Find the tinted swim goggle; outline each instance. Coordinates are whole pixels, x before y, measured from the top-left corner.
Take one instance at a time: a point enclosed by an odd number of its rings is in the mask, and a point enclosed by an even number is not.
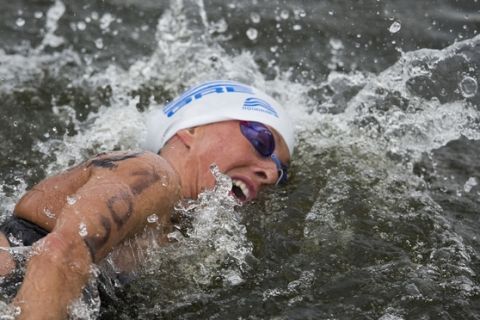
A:
[[[276,165],[278,173],[278,177],[276,185],[284,184],[287,180],[287,172],[288,166],[282,163],[274,153],[275,147],[275,141],[273,133],[264,125],[262,123],[250,121],[240,121],[240,129],[242,133],[255,149],[261,156],[266,158],[270,157]]]

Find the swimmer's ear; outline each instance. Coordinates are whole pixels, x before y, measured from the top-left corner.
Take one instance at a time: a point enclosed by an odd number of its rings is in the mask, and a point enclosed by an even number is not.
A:
[[[189,129],[184,129],[177,132],[176,134],[177,136],[184,145],[189,149],[193,143],[194,140],[196,136],[196,128],[187,128]]]

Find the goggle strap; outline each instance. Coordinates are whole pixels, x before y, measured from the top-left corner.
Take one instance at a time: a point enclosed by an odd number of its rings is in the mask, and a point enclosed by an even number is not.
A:
[[[277,168],[278,173],[279,171],[279,176],[275,184],[277,186],[279,185],[282,180],[284,173],[281,163],[281,162],[275,154],[273,153],[271,156],[271,158],[274,162]]]

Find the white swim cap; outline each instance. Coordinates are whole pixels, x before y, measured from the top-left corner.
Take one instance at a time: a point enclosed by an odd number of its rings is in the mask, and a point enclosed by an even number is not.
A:
[[[145,145],[146,149],[158,153],[165,143],[180,130],[193,127],[222,121],[233,120],[256,121],[274,128],[283,138],[291,155],[294,148],[294,134],[292,122],[283,107],[266,93],[247,85],[233,81],[217,80],[218,81],[207,82],[188,90],[179,97],[161,109],[154,110],[148,117],[147,126],[147,135]]]

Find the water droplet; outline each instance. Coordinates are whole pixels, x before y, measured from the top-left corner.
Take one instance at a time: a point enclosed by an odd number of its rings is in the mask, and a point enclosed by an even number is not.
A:
[[[67,202],[69,205],[73,205],[77,202],[77,198],[74,196],[67,196]]]
[[[97,48],[98,49],[102,49],[104,45],[103,43],[103,39],[99,38],[95,40],[95,45]]]
[[[232,183],[232,179],[228,176],[222,173],[216,164],[212,164],[211,166],[210,164],[210,170],[216,181],[215,190],[218,194],[227,195],[236,202],[237,200],[233,196],[229,196],[231,195]]]
[[[17,121],[13,121],[13,127],[18,127],[18,122]]]
[[[341,40],[337,39],[330,39],[329,43],[333,50],[340,50],[344,48],[344,46]]]
[[[87,227],[86,227],[85,223],[81,222],[83,223],[80,223],[79,228],[79,235],[82,237],[84,237],[88,235]]]
[[[239,285],[240,284],[244,282],[244,279],[237,273],[233,271],[230,271],[225,277],[225,281],[229,284],[233,286]]]
[[[289,11],[285,9],[281,11],[280,16],[282,19],[287,20],[289,17]]]
[[[296,24],[293,26],[293,30],[296,31],[300,31],[302,28],[302,26],[298,24]]]
[[[18,239],[11,234],[9,232],[8,237],[8,241],[13,244],[19,246],[23,246],[23,242],[19,239]]]
[[[478,86],[477,81],[473,78],[468,76],[463,78],[459,85],[459,88],[463,97],[466,98],[470,98],[476,95],[478,90]]]
[[[48,208],[46,206],[43,210],[43,213],[49,218],[53,219],[55,218],[55,214]]]
[[[20,17],[18,19],[17,17],[16,24],[18,27],[22,27],[24,26],[26,22],[25,19],[24,19]]]
[[[246,33],[247,37],[251,40],[252,40],[252,41],[257,39],[258,35],[258,31],[254,28],[249,28]]]
[[[219,22],[213,23],[211,23],[210,28],[210,33],[214,33],[215,32],[219,33],[223,33],[227,31],[228,27],[228,25],[226,21],[223,18],[218,21]]]
[[[34,17],[37,19],[41,19],[43,16],[43,12],[39,11],[38,11],[34,13]]]
[[[331,16],[335,15],[334,14],[334,11],[330,11],[327,13]]]
[[[470,177],[466,182],[464,186],[464,191],[467,193],[469,193],[473,187],[474,187],[478,185],[478,183],[475,177]]]
[[[157,223],[159,219],[159,218],[156,214],[152,214],[148,216],[147,219],[148,223]]]
[[[250,18],[253,23],[257,24],[261,21],[261,17],[258,13],[254,12],[253,12],[250,14]]]
[[[109,27],[112,22],[116,20],[115,19],[110,13],[104,13],[100,19],[100,28],[103,30],[108,30]]]
[[[86,29],[86,23],[82,21],[81,21],[77,23],[77,26],[78,30],[82,31]]]
[[[99,16],[98,12],[94,11],[91,13],[91,18],[94,20],[98,20],[99,18]]]
[[[294,11],[295,19],[304,18],[306,16],[306,12],[302,9],[295,9]]]
[[[401,28],[401,24],[398,22],[396,21],[392,23],[389,28],[389,32],[393,34],[399,32]]]
[[[168,234],[167,235],[168,240],[172,242],[180,242],[184,237],[180,231],[175,230],[175,231],[172,232]]]

